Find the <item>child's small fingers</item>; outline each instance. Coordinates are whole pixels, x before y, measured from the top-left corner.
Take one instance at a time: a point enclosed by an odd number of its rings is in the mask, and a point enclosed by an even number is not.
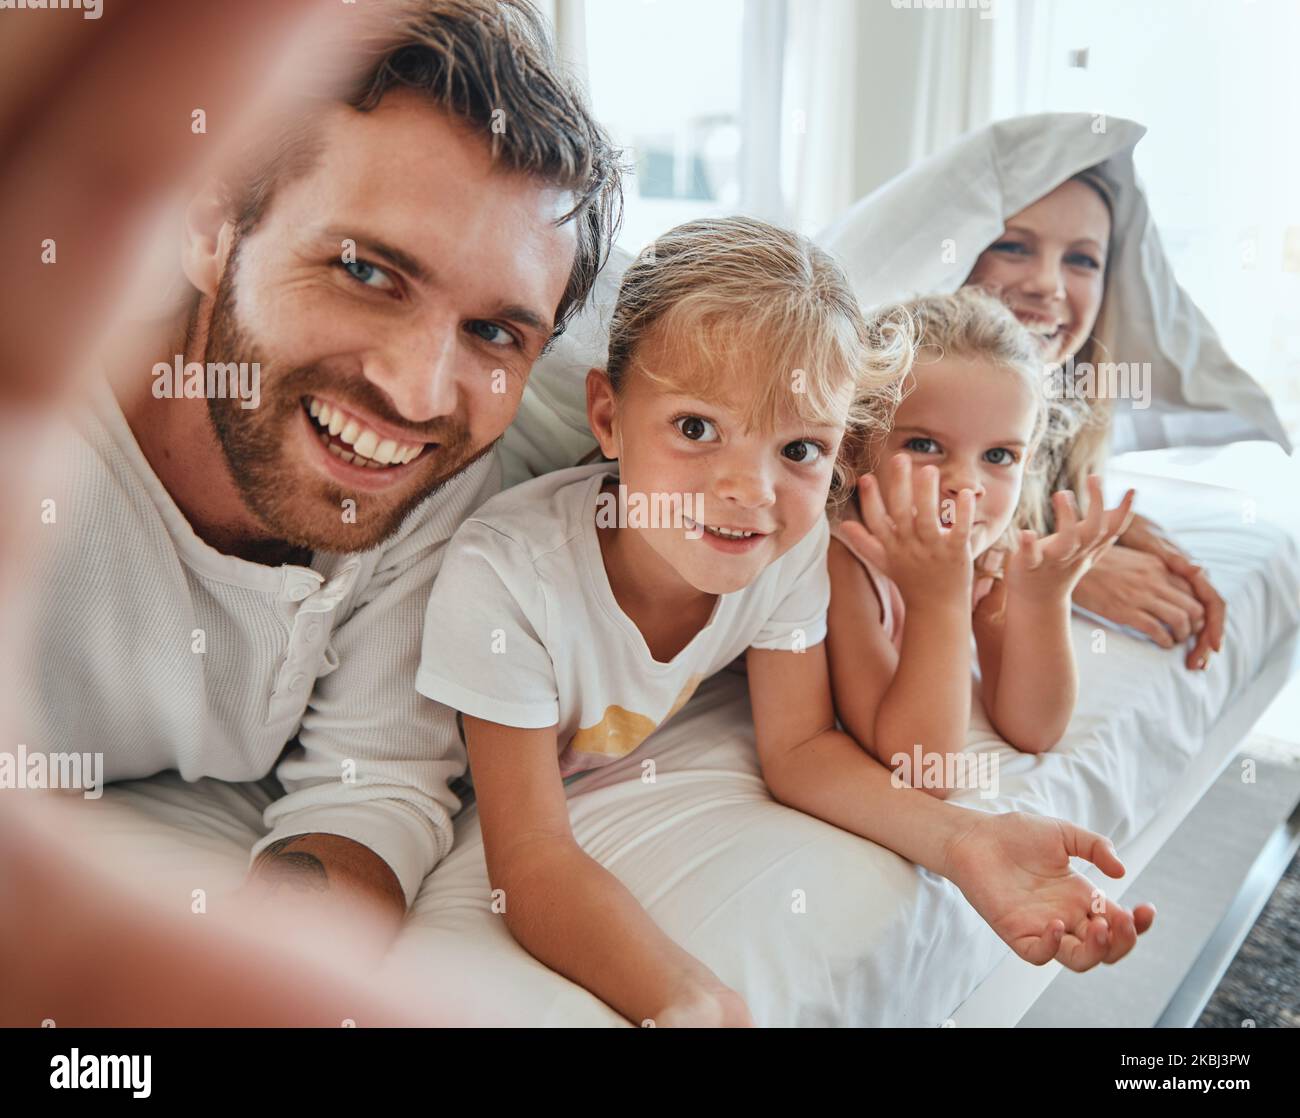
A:
[[[1143,934],[1153,925],[1156,915],[1156,910],[1154,906],[1148,903],[1137,905],[1133,911],[1135,931],[1139,936]]]
[[[1034,966],[1041,966],[1053,960],[1058,953],[1065,930],[1065,923],[1060,918],[1051,921],[1042,935],[1035,937],[1027,937],[1020,952],[1022,958]]]
[[[907,454],[897,454],[892,460],[887,486],[884,493],[885,505],[897,531],[903,534],[911,534],[914,517],[913,509],[914,499],[911,459]]]
[[[872,534],[881,538],[888,538],[892,535],[893,523],[886,510],[877,479],[872,475],[865,475],[859,484],[860,507],[864,523]]]
[[[1062,534],[1068,533],[1078,524],[1079,518],[1077,501],[1072,491],[1068,490],[1060,490],[1052,494],[1052,500],[1055,517],[1055,534]]]
[[[914,499],[915,515],[915,529],[918,537],[928,541],[937,540],[940,534],[939,471],[936,466],[928,465],[922,468],[916,478]]]
[[[1117,536],[1122,535],[1130,528],[1135,514],[1134,505],[1137,491],[1131,487],[1126,493],[1117,510],[1116,522],[1113,533]]]
[[[1104,497],[1100,476],[1093,474],[1086,479],[1087,497],[1087,509],[1083,516],[1082,524],[1084,528],[1085,538],[1090,538],[1101,530],[1105,514]]]
[[[1059,818],[1056,823],[1060,831],[1066,854],[1071,857],[1080,857],[1101,869],[1107,876],[1114,878],[1124,877],[1125,870],[1110,840],[1102,835]]]

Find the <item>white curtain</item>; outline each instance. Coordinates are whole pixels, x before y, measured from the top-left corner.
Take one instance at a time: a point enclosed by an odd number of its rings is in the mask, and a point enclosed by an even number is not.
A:
[[[995,19],[986,19],[983,10],[944,10],[899,12],[921,17],[920,49],[912,89],[900,91],[899,104],[912,115],[910,162],[915,163],[944,148],[960,136],[991,122],[993,82],[993,34]]]
[[[787,222],[807,234],[823,228],[876,187],[964,133],[993,120],[995,34],[1007,0],[997,8],[997,19],[982,19],[980,10],[899,9],[885,0],[788,0],[782,129],[782,182]]]
[[[790,0],[786,23],[783,100],[781,117],[782,181],[787,223],[809,236],[845,210],[856,199],[855,154],[858,131],[865,124],[859,111],[855,73],[859,2],[855,0]]]

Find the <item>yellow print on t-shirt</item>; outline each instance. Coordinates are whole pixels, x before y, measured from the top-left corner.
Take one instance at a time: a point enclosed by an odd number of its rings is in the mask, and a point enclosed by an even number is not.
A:
[[[568,750],[616,759],[628,755],[663,723],[675,715],[686,703],[704,677],[692,674],[664,718],[657,723],[648,716],[614,705],[607,707],[601,720],[593,726],[580,728],[569,741]]]

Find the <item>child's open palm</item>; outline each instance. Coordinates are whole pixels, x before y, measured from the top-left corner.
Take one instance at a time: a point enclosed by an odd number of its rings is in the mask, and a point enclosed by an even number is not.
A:
[[[950,503],[940,504],[938,467],[926,465],[914,477],[909,455],[896,455],[883,483],[872,474],[864,474],[858,482],[859,500],[864,526],[848,521],[841,528],[854,549],[897,584],[905,602],[913,601],[917,593],[933,594],[944,588],[969,600],[972,577],[971,534],[974,510],[974,492],[965,489]]]
[[[1047,601],[1067,600],[1079,580],[1086,572],[1128,527],[1132,520],[1134,491],[1130,489],[1116,508],[1105,510],[1100,478],[1091,474],[1087,480],[1089,498],[1087,515],[1080,518],[1074,494],[1066,489],[1052,495],[1057,531],[1043,538],[1028,529],[1020,533],[1019,547],[1008,556],[1005,567],[1008,592],[1024,598]]]
[[[973,907],[1020,957],[1037,966],[1054,959],[1073,971],[1084,972],[1100,962],[1114,963],[1127,954],[1155,919],[1155,907],[1145,903],[1130,911],[1104,895],[1093,883],[1070,867],[1070,857],[1081,857],[1098,866],[1108,877],[1123,877],[1124,869],[1108,839],[1059,819],[1017,812],[983,816],[953,845],[946,875],[957,884]]]

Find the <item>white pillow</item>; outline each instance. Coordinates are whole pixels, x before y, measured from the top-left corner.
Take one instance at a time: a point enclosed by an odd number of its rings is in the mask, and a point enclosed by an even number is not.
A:
[[[573,318],[564,332],[532,368],[516,418],[503,437],[499,449],[503,470],[503,485],[507,487],[555,469],[571,466],[597,446],[586,419],[585,382],[590,367],[604,367],[607,359],[609,326],[621,278],[633,258],[624,249],[613,248],[582,312]]]
[[[868,307],[920,294],[953,292],[965,281],[981,252],[1001,234],[1006,220],[1081,170],[1096,166],[1113,190],[1115,210],[1105,318],[1096,331],[1110,362],[1151,363],[1151,408],[1117,405],[1114,450],[1145,449],[1190,443],[1224,443],[1244,436],[1267,437],[1290,451],[1290,443],[1264,390],[1224,352],[1216,333],[1174,277],[1133,167],[1133,149],[1147,130],[1134,122],[1082,113],[1031,115],[998,122],[965,136],[945,150],[900,174],[859,202],[816,238],[844,264],[860,300]],[[1246,424],[1223,415],[1225,409]]]

